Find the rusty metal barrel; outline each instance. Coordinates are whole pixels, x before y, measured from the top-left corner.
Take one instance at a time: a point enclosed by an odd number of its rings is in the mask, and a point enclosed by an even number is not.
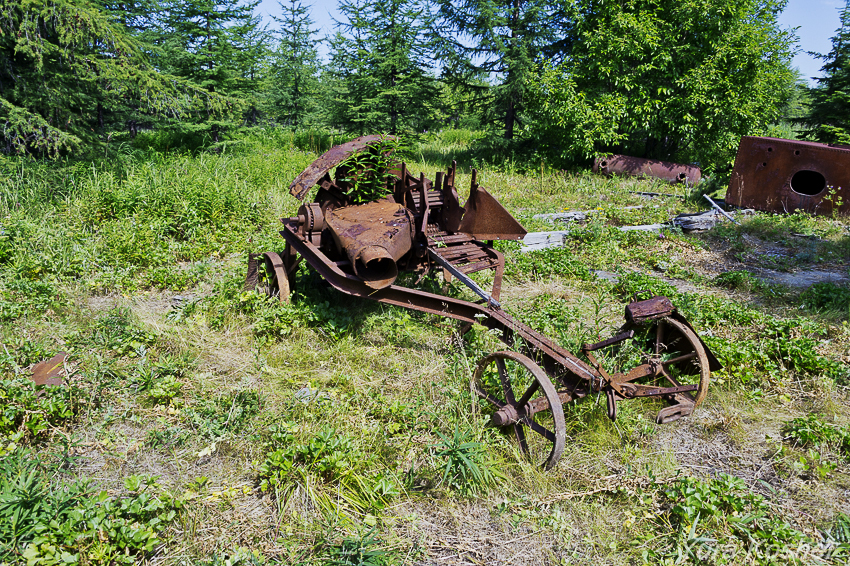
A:
[[[701,170],[696,166],[615,154],[610,156],[598,157],[594,160],[592,172],[608,175],[614,174],[623,175],[653,177],[673,183],[687,183],[690,187],[695,185],[701,180]]]

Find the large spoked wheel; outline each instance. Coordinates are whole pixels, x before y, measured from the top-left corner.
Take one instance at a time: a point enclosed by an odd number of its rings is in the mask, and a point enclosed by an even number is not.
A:
[[[663,387],[676,387],[684,385],[696,385],[697,389],[691,392],[679,394],[678,402],[683,395],[695,408],[701,404],[707,395],[710,378],[710,366],[708,357],[702,343],[692,329],[682,322],[669,316],[658,320],[656,324],[646,329],[635,341],[642,346],[644,359],[655,365],[656,369],[655,376],[638,382]]]
[[[262,254],[263,262],[262,266],[258,271],[258,289],[270,296],[279,296],[281,303],[288,303],[290,299],[290,284],[283,261],[279,254],[272,252],[266,252]]]
[[[543,370],[532,360],[526,356],[515,352],[502,351],[491,354],[480,361],[473,376],[474,392],[485,402],[485,406],[492,410],[491,423],[495,426],[512,428],[521,450],[533,463],[540,465],[546,470],[550,470],[557,464],[565,448],[566,430],[562,405],[557,391]]]

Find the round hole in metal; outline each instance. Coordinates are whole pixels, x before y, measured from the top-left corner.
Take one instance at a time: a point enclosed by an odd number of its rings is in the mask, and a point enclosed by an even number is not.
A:
[[[772,152],[773,148],[772,147],[768,147],[767,150],[768,152]]]
[[[800,150],[795,150],[794,154],[795,156],[799,156],[800,154]]]
[[[809,196],[816,195],[823,191],[826,187],[826,179],[822,174],[816,171],[808,170],[799,170],[791,177],[791,189],[796,193]]]

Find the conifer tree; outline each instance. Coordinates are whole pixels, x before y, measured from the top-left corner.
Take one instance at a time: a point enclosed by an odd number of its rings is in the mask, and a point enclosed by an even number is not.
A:
[[[278,47],[273,57],[273,83],[271,90],[273,113],[279,122],[294,128],[304,125],[306,118],[314,109],[318,92],[318,79],[319,63],[316,45],[320,42],[314,38],[313,22],[309,15],[308,9],[298,0],[279,1],[283,16],[274,18],[280,26]]]
[[[805,133],[806,137],[824,143],[850,144],[850,1],[846,3],[840,14],[841,25],[832,39],[832,47],[829,53],[820,57],[826,62],[821,70],[825,76],[816,79],[818,85],[810,91],[811,98],[809,116],[803,121],[807,127]]]
[[[564,24],[559,0],[437,0],[439,7],[439,32],[441,48],[440,56],[446,62],[444,75],[454,86],[486,96],[488,87],[481,84],[481,75],[499,81],[494,91],[501,116],[505,138],[512,139],[526,100],[526,85],[542,55],[556,56],[562,48],[556,33]]]
[[[254,0],[243,4],[241,0],[170,0],[166,5],[160,34],[161,52],[157,64],[163,71],[181,77],[206,90],[230,97],[233,104],[240,104],[247,112],[256,107],[253,97],[262,81],[259,73],[265,53],[266,33],[254,11],[260,0]],[[194,123],[180,124],[184,129],[209,135],[213,142],[218,142],[222,132],[236,126],[234,122],[225,118],[199,115]]]
[[[339,31],[331,41],[332,53],[330,71],[336,82],[331,88],[332,96],[330,104],[332,124],[360,133],[367,131],[387,131],[394,134],[404,130],[420,130],[428,127],[440,97],[438,86],[430,71],[431,44],[428,39],[429,14],[411,0],[375,0],[369,3],[351,0],[340,3],[340,10],[349,20],[338,24]]]
[[[221,98],[177,79],[159,74],[146,64],[141,44],[123,28],[113,22],[111,16],[89,0],[0,0],[0,106],[0,149],[6,153],[29,153],[37,155],[54,155],[97,142],[98,106],[132,103],[143,113],[182,117],[193,111],[213,114],[224,107]]]

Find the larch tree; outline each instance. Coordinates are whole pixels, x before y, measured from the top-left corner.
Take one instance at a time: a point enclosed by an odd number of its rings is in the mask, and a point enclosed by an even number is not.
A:
[[[376,0],[368,3],[356,0],[340,3],[340,10],[348,20],[338,23],[338,32],[330,42],[332,51],[328,72],[330,82],[329,117],[332,124],[352,132],[385,131],[392,133],[421,130],[428,127],[440,97],[440,91],[430,68],[431,45],[428,38],[430,15],[411,0]]]
[[[832,47],[829,53],[820,57],[826,62],[821,70],[824,76],[816,79],[818,85],[810,91],[809,114],[803,121],[806,128],[805,135],[810,139],[824,143],[850,144],[850,2],[847,2],[840,13],[841,25],[832,39]]]
[[[306,8],[300,0],[290,0],[279,3],[283,16],[274,18],[280,26],[277,49],[272,56],[272,76],[270,89],[271,103],[271,112],[278,122],[293,128],[297,128],[304,125],[307,118],[313,111],[318,97],[318,75],[320,67],[317,50],[318,40],[314,38],[316,32],[312,29],[313,23]]]
[[[481,100],[489,102],[487,96],[492,88],[505,138],[514,139],[527,96],[527,83],[542,57],[559,57],[564,48],[561,33],[566,25],[562,0],[437,0],[439,18],[435,27],[440,40],[440,57],[444,63],[444,78],[456,88],[478,94]],[[481,81],[482,76],[496,84],[493,88]]]
[[[185,79],[201,88],[228,97],[231,102],[249,115],[256,106],[253,98],[261,82],[260,73],[265,55],[266,35],[259,18],[253,13],[260,0],[244,3],[240,0],[170,0],[165,6],[161,25],[157,65],[163,71]],[[215,143],[219,142],[222,133],[239,125],[229,117],[198,114],[194,121],[180,124],[185,130],[208,136]]]
[[[214,114],[225,106],[222,98],[174,77],[160,74],[147,63],[142,47],[126,28],[115,23],[108,12],[89,0],[0,0],[0,124],[0,149],[6,153],[28,153],[41,156],[56,155],[98,143],[99,107],[131,103],[141,113],[178,118],[200,111]]]

